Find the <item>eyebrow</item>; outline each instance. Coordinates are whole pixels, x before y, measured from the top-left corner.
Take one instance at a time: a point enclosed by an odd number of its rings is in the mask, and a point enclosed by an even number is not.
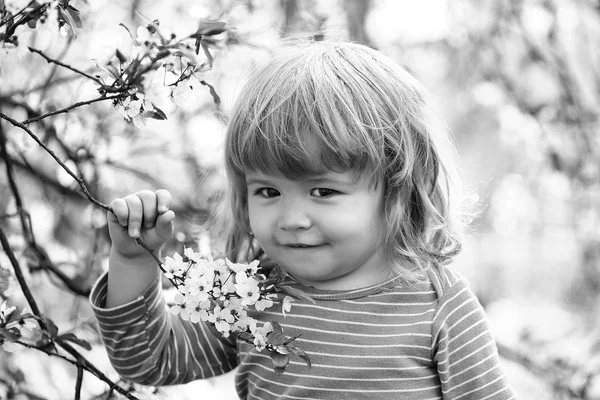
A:
[[[313,176],[300,179],[309,182],[313,184],[334,183],[339,184],[353,184],[354,181],[345,178],[341,178],[336,176],[332,176],[328,174]],[[246,178],[246,184],[250,185],[254,184],[267,185],[271,184],[271,182],[268,178],[264,178],[258,177],[256,178],[252,177],[250,178]]]
[[[259,178],[252,178],[248,179],[247,177],[246,181],[246,185],[257,184],[263,185],[267,185],[271,183],[267,180]]]

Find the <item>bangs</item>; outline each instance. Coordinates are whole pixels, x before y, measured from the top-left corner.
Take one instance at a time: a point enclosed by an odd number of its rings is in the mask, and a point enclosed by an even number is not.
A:
[[[325,67],[331,60],[322,56],[317,60],[294,65],[294,59],[282,60],[271,68],[262,69],[259,75],[255,74],[238,98],[239,102],[228,127],[227,164],[241,174],[251,170],[265,173],[279,171],[288,178],[298,178],[322,174],[329,170],[338,172],[355,171],[362,177],[367,175],[372,177],[375,171],[379,171],[383,161],[385,139],[383,131],[371,113],[372,108],[364,104],[367,100],[351,92],[333,64]]]
[[[371,159],[360,140],[347,135],[346,140],[340,140],[331,131],[332,127],[325,127],[317,123],[318,116],[289,117],[289,113],[279,109],[271,113],[259,123],[253,124],[244,132],[240,135],[238,144],[231,160],[239,171],[259,171],[265,173],[278,171],[287,177],[293,179],[319,175],[329,171],[343,172],[351,170],[362,172],[374,170]],[[299,126],[298,120],[304,121],[303,126]]]

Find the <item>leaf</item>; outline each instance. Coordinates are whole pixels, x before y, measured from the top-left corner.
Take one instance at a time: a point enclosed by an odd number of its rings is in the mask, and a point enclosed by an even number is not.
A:
[[[160,109],[158,107],[154,106],[153,110],[147,111],[143,113],[143,117],[159,120],[167,120],[167,117],[165,113]]]
[[[212,68],[214,59],[210,53],[209,49],[208,48],[204,43],[204,41],[203,40],[201,46],[211,68]]]
[[[287,337],[283,334],[283,330],[280,324],[276,321],[272,321],[273,331],[269,333],[266,337],[267,343],[275,347],[283,345],[286,343]]]
[[[14,328],[0,330],[0,337],[3,337],[7,339],[12,342],[16,341],[22,337],[21,333],[19,329],[15,327],[12,327]]]
[[[127,57],[118,49],[116,49],[116,56],[121,64],[125,63],[127,61]]]
[[[54,322],[50,319],[46,317],[42,318],[43,323],[46,327],[46,329],[51,339],[55,338],[58,333],[58,329]]]
[[[221,33],[225,31],[226,29],[227,22],[222,20],[202,20],[199,24],[197,31],[189,37],[196,38],[200,38],[205,35],[207,36],[216,35]]]
[[[279,374],[282,374],[285,370],[289,362],[289,355],[287,354],[282,354],[276,351],[271,351],[270,356],[273,362],[275,372]]]
[[[82,28],[83,24],[81,19],[79,10],[70,5],[69,4],[66,10],[66,11],[70,18],[70,19],[77,28]]]
[[[31,18],[27,21],[27,25],[32,29],[36,27],[38,19],[43,15],[43,9],[40,9],[35,12],[31,12],[35,10],[41,5],[36,1],[35,0],[31,2],[30,2],[27,7],[25,11],[29,13],[26,17]]]
[[[68,10],[64,10],[59,5],[58,10],[59,17],[58,18],[60,27],[63,27],[63,25],[67,25],[70,29],[69,30],[69,34],[76,38],[77,37],[76,30],[77,25],[78,21],[74,20],[72,14]],[[81,20],[79,20],[79,24],[81,24]]]
[[[313,367],[312,366],[309,356],[302,350],[299,348],[295,346],[286,346],[286,349],[295,355],[303,359],[306,363],[308,367],[309,368]]]
[[[92,349],[91,345],[86,341],[77,337],[72,333],[65,333],[67,334],[60,335],[56,337],[56,341],[64,341],[71,342],[89,351]]]
[[[311,297],[307,294],[299,289],[290,286],[284,285],[280,286],[279,285],[279,289],[293,297],[297,299],[302,299],[307,301],[313,304],[316,304],[316,301]]]

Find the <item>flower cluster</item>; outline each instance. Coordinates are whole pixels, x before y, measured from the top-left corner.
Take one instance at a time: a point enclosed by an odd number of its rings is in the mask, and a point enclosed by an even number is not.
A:
[[[17,341],[27,334],[27,331],[31,331],[38,326],[35,317],[24,309],[19,315],[15,306],[8,306],[5,300],[0,306],[0,346],[6,351],[14,351],[18,346]]]
[[[231,262],[227,259],[204,258],[189,248],[185,248],[183,257],[178,254],[166,258],[162,266],[163,274],[174,283],[179,293],[175,297],[176,304],[170,308],[170,312],[192,323],[209,322],[225,337],[232,335],[248,343],[253,344],[258,351],[269,350],[276,372],[283,372],[288,362],[288,354],[292,353],[302,358],[310,365],[310,361],[302,350],[291,344],[295,338],[285,336],[281,327],[277,322],[262,322],[251,316],[252,312],[262,311],[273,306],[276,301],[281,303],[283,313],[290,311],[293,298],[284,294],[292,292],[283,290],[274,282],[259,271],[259,262],[255,260],[249,264]]]
[[[143,126],[146,118],[163,120],[167,118],[165,113],[144,95],[157,95],[161,91],[151,87],[161,80],[164,87],[168,87],[170,99],[178,106],[182,107],[192,103],[198,95],[200,85],[208,86],[216,104],[220,101],[212,86],[203,80],[204,73],[212,68],[214,59],[210,49],[220,46],[222,39],[219,35],[227,32],[226,22],[220,21],[200,20],[197,31],[186,37],[177,38],[175,34],[166,34],[160,31],[158,19],[139,27],[134,33],[122,24],[133,40],[132,51],[128,56],[118,50],[105,63],[97,61],[97,67],[104,73],[96,76],[100,93],[105,95],[118,93],[123,96],[112,101],[115,107],[127,121],[131,121],[138,126]]]
[[[144,94],[137,92],[122,100],[120,99],[115,102],[115,109],[128,121],[132,121],[137,127],[141,127],[145,126],[145,119],[144,117],[156,114],[156,109],[152,103],[145,98]]]

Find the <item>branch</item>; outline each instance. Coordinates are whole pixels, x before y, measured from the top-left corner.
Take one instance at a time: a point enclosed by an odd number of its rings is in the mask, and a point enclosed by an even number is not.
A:
[[[126,97],[122,94],[119,94],[111,96],[105,97],[106,96],[101,96],[95,99],[78,102],[68,107],[41,115],[37,117],[25,120],[20,123],[26,125],[35,122],[39,121],[50,116],[68,112],[73,109],[82,106],[92,104],[96,102],[121,98]]]
[[[0,242],[4,251],[8,257],[14,270],[15,276],[32,311],[34,315],[41,317],[41,313],[36,301],[31,292],[28,286],[21,269],[19,264],[4,232],[0,226]],[[45,325],[42,321],[38,321],[42,329],[45,329]]]
[[[31,131],[28,127],[6,115],[0,111],[0,118],[4,119],[9,122],[14,126],[22,129],[26,132],[63,168],[78,184],[88,199],[93,203],[99,207],[104,209],[107,211],[111,211],[110,207],[94,198],[89,191],[86,186],[82,179],[74,174],[47,145],[40,140],[38,136]]]
[[[84,369],[81,365],[77,365],[77,372],[75,390],[75,396],[74,400],[80,400],[81,398],[81,393],[83,378],[83,373]]]
[[[40,259],[40,266],[43,270],[50,271],[60,279],[63,283],[71,292],[83,297],[88,298],[92,288],[87,287],[83,288],[79,285],[78,285],[77,281],[71,278],[61,271],[50,259],[47,253],[44,249],[39,246],[37,246],[33,249]]]
[[[44,189],[49,187],[55,190],[62,195],[74,200],[83,201],[87,201],[82,193],[69,187],[62,186],[59,182],[45,174],[34,169],[27,160],[21,161],[14,158],[9,155],[8,158],[13,165],[28,174],[28,175],[33,177],[43,184]]]
[[[69,65],[61,62],[57,60],[51,58],[47,56],[41,51],[37,49],[28,46],[29,51],[36,53],[43,57],[48,63],[54,63],[65,68],[70,70],[87,78],[93,81],[102,86],[104,86],[103,82],[98,78],[88,74]]]
[[[18,344],[30,349],[38,350],[43,352],[49,356],[59,358],[75,366],[79,369],[84,369],[91,373],[99,379],[108,384],[111,390],[115,390],[130,400],[140,400],[127,390],[126,390],[114,383],[70,345],[63,342],[58,342],[56,343],[68,353],[76,359],[72,360],[60,354],[54,353],[49,353],[38,347],[21,341],[17,341]]]
[[[6,143],[6,138],[0,124],[0,156],[5,160],[6,174],[9,185],[14,197],[17,210],[17,214],[21,217],[20,220],[23,233],[29,242],[35,245],[35,239],[31,233],[30,226],[30,221],[26,221],[24,217],[24,212],[23,205],[18,188],[14,179],[14,174],[12,164],[9,159]]]

